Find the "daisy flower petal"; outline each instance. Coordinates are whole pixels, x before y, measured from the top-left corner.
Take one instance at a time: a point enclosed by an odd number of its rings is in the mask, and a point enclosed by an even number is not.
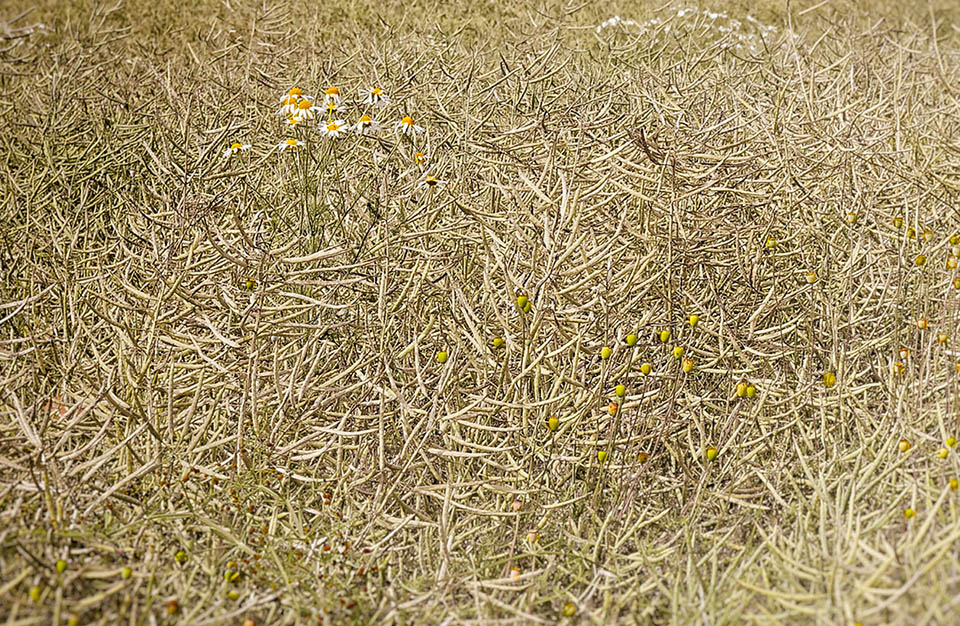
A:
[[[384,107],[388,105],[391,99],[385,94],[381,88],[377,87],[368,87],[360,90],[360,94],[365,105],[376,107]]]

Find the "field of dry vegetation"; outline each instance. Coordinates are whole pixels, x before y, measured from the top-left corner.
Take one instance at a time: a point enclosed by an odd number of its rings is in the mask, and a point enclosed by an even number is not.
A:
[[[941,4],[828,2],[683,4],[528,2],[199,3],[15,2],[0,6],[0,611],[4,624],[955,624],[960,610],[960,327],[960,11]]]

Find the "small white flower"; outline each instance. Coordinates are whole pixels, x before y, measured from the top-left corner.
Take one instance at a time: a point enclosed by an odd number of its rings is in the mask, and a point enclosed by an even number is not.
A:
[[[413,155],[413,159],[418,165],[423,166],[427,164],[430,159],[428,155],[423,152],[417,152]]]
[[[331,104],[337,107],[341,106],[342,100],[339,89],[336,87],[330,87],[326,89],[324,97],[324,106],[329,109]]]
[[[281,108],[277,113],[278,115],[289,116],[293,115],[297,111],[298,105],[298,97],[291,95],[286,95],[281,101]]]
[[[381,88],[377,87],[368,87],[365,89],[361,89],[360,92],[365,105],[377,107],[383,107],[388,105],[391,99],[385,94]]]
[[[423,133],[424,128],[415,124],[411,116],[404,116],[400,121],[395,123],[395,127],[397,131],[404,135],[418,133]]]
[[[355,133],[363,135],[372,132],[377,132],[380,128],[380,124],[368,115],[362,115],[355,126]]]
[[[302,146],[303,144],[302,142],[293,138],[289,138],[279,144],[278,145],[278,151],[282,152],[289,151],[293,151]]]
[[[297,104],[296,110],[292,113],[291,117],[295,118],[298,122],[308,119],[313,119],[315,115],[315,110],[309,100],[302,98]]]
[[[344,135],[349,131],[350,127],[344,120],[336,120],[330,122],[325,125],[321,126],[320,131],[321,135],[330,139],[336,139]]]
[[[249,150],[252,146],[249,144],[242,144],[235,142],[228,148],[222,154],[223,158],[228,158],[234,155],[239,154],[239,152]]]
[[[417,185],[418,189],[427,191],[432,190],[438,187],[446,184],[446,182],[439,179],[433,175],[426,175]]]

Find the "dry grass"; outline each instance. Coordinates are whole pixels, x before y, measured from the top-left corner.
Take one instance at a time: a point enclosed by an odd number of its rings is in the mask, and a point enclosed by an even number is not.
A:
[[[958,450],[937,454],[958,428],[958,271],[952,266],[960,187],[958,15],[942,5],[883,19],[855,5],[768,6],[754,16],[778,30],[763,30],[729,7],[742,24],[725,34],[703,13],[557,5],[476,7],[468,3],[269,5],[207,3],[193,13],[172,2],[109,7],[51,2],[31,13],[0,15],[0,135],[4,194],[0,230],[0,608],[10,624],[236,624],[351,623],[950,624],[960,610],[960,496],[948,484],[958,473]],[[276,111],[281,94],[295,84],[314,94],[333,83],[351,97],[363,85],[382,85],[392,97],[386,123],[409,111],[427,131],[412,142],[393,133],[331,142],[298,127],[306,149],[279,156],[274,148],[288,133]],[[444,186],[421,193],[415,150],[427,152]],[[649,27],[594,28],[617,12]],[[235,159],[219,155],[234,140],[255,146]],[[756,34],[756,52],[736,48],[736,33]],[[688,375],[670,352],[677,345],[696,363]],[[607,410],[619,383],[627,390],[617,413]],[[736,395],[740,381],[756,386],[755,398]],[[518,311],[517,295],[528,295],[532,310]]]

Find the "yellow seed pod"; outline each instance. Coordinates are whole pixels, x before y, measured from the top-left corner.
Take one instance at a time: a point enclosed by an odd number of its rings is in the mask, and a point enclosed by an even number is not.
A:
[[[626,340],[625,339],[627,346],[631,347],[635,346],[638,340],[638,338],[636,334],[631,333],[627,335]]]
[[[529,303],[529,298],[525,295],[519,295],[516,300],[518,308],[524,311]]]
[[[699,315],[695,314],[691,314],[689,317],[688,322],[691,327],[696,327],[698,323],[700,318]]]
[[[548,430],[552,431],[556,431],[559,426],[559,419],[555,416],[550,416],[547,421],[547,426]]]
[[[706,450],[706,457],[708,461],[714,461],[717,457],[719,453],[716,447],[710,445]]]
[[[857,214],[853,212],[846,214],[846,220],[849,224],[853,225],[857,223],[858,218]]]
[[[898,445],[899,450],[904,453],[910,450],[912,444],[906,439],[901,439]]]
[[[611,354],[612,356],[612,351],[610,347],[606,346],[605,346],[601,348],[600,354],[601,358],[605,360],[610,358]]]
[[[898,217],[894,218],[893,223],[894,227],[898,229],[902,228],[904,221],[903,223],[903,218],[898,216]]]
[[[652,369],[652,365],[649,363],[643,363],[640,368],[641,373],[646,376],[651,374]]]
[[[238,592],[235,590],[230,590],[227,594],[228,599],[235,601],[240,597]]]
[[[947,448],[940,448],[938,451],[938,457],[942,459],[946,459],[949,453],[949,449]]]
[[[575,615],[577,609],[575,605],[571,602],[567,602],[564,606],[562,610],[562,614],[567,617],[571,617]]]
[[[951,448],[955,447],[957,444],[957,440],[955,437],[951,436],[945,440],[946,445]]]
[[[681,346],[675,346],[672,351],[674,357],[678,359],[683,357],[684,352],[684,348]]]
[[[647,462],[649,458],[649,454],[645,452],[640,452],[638,455],[638,463],[643,464]]]
[[[688,373],[692,372],[695,366],[694,360],[690,358],[684,358],[681,365],[683,372]]]
[[[915,511],[911,508],[907,508],[904,512],[904,516],[906,519],[910,519],[914,517],[915,515]]]
[[[756,394],[756,387],[752,385],[748,385],[746,390],[746,394],[748,398],[754,398]]]
[[[492,346],[496,349],[499,349],[505,346],[505,342],[504,338],[498,336],[494,338],[492,342]]]
[[[922,317],[917,320],[916,324],[918,329],[921,330],[925,330],[928,326],[928,321],[926,320],[927,319]]]
[[[598,454],[597,455],[598,461],[602,463],[606,461],[607,457],[607,453],[605,450],[601,450],[596,453]]]
[[[921,267],[925,265],[926,263],[926,256],[922,254],[919,254],[915,259],[915,264],[917,267]]]
[[[615,388],[615,393],[617,397],[622,398],[625,396],[626,389],[624,385],[622,384],[618,384]]]
[[[436,360],[440,363],[443,364],[447,362],[449,358],[449,354],[445,351],[439,351],[436,356]]]
[[[833,387],[836,383],[836,375],[832,372],[825,372],[823,379],[824,385],[827,389]]]
[[[805,279],[808,284],[813,284],[817,282],[819,276],[814,272],[812,271],[805,274]]]
[[[741,381],[741,382],[737,383],[736,388],[736,395],[741,398],[746,396],[747,388],[748,387],[747,383]]]
[[[666,343],[669,341],[671,334],[669,330],[662,330],[659,334],[659,338],[662,343]]]
[[[960,486],[960,481],[957,480],[959,479],[954,478],[949,481],[949,486],[951,490],[956,491],[957,491]]]

